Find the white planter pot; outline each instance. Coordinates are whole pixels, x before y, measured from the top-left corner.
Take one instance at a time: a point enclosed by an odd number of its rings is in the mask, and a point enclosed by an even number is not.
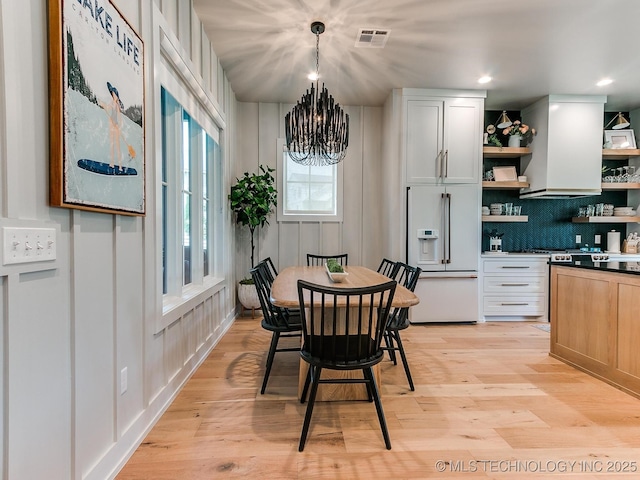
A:
[[[508,143],[508,147],[520,147],[521,145],[521,136],[517,135],[511,135],[509,138]]]
[[[238,284],[238,298],[243,308],[252,311],[252,317],[254,314],[254,310],[260,308],[260,303],[256,288],[254,284]]]

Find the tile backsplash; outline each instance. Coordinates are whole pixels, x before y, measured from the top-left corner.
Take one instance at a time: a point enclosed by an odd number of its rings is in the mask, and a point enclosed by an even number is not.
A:
[[[511,203],[522,206],[522,215],[528,215],[528,223],[483,222],[482,251],[489,251],[489,233],[495,230],[502,235],[502,251],[518,251],[536,248],[551,248],[555,249],[576,248],[576,235],[581,235],[582,243],[578,246],[600,247],[606,251],[607,232],[614,230],[621,232],[622,237],[626,237],[626,223],[605,224],[572,223],[571,218],[577,216],[579,207],[599,203],[610,203],[617,206],[626,205],[626,191],[607,191],[597,196],[568,199],[519,199],[518,190],[483,190],[483,205],[488,206],[492,203]],[[595,244],[595,235],[601,235],[601,245]]]

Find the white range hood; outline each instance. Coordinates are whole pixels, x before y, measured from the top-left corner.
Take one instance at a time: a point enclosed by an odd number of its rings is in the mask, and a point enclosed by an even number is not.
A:
[[[607,96],[559,95],[551,95],[522,110],[522,118],[524,123],[537,130],[537,135],[530,146],[532,153],[522,158],[521,175],[526,175],[530,185],[520,191],[520,198],[540,198],[544,199],[563,198],[571,198],[597,195],[601,194],[601,176],[604,106]]]

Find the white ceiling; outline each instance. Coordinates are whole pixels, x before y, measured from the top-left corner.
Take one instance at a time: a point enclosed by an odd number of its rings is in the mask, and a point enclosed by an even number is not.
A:
[[[310,85],[307,74],[315,70],[315,36],[310,30],[311,21],[320,20],[326,24],[326,31],[320,37],[320,74],[330,93],[343,105],[381,105],[393,87],[487,89],[486,108],[517,110],[548,94],[604,94],[608,96],[606,111],[631,110],[640,107],[640,0],[539,0],[525,1],[503,0],[193,0],[193,4],[238,100],[250,102],[276,102],[295,103]],[[359,28],[389,29],[390,33],[385,49],[356,48],[354,44]],[[487,73],[495,79],[490,84],[479,85],[476,80]],[[598,87],[594,84],[606,76],[615,80],[610,86]]]

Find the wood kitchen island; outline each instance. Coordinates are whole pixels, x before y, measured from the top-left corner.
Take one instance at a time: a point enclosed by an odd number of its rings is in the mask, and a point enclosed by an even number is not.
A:
[[[636,397],[640,397],[640,313],[638,306],[640,301],[640,262],[593,262],[584,260],[567,263],[550,263],[550,316],[551,322],[550,355],[592,375]]]

